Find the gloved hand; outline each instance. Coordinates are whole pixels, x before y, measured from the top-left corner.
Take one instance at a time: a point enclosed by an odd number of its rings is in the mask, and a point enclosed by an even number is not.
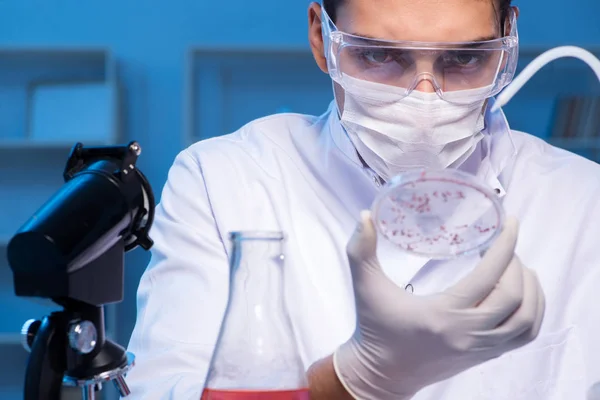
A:
[[[376,233],[369,211],[363,211],[359,225],[347,247],[354,288],[357,318],[355,334],[334,353],[334,367],[341,382],[352,396],[361,400],[409,399],[424,387],[443,380],[532,341],[538,335],[545,309],[545,299],[536,275],[521,264],[514,251],[518,234],[518,223],[514,218],[507,219],[503,231],[475,269],[457,284],[441,293],[427,296],[419,296],[408,293],[385,276],[376,257]]]

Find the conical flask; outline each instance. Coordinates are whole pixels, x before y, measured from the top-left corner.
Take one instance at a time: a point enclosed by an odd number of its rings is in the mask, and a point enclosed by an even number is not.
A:
[[[235,232],[230,234],[232,248],[230,262],[230,285],[229,302],[201,400],[309,400],[308,385],[304,367],[300,356],[284,298],[284,277],[285,260],[283,249],[284,235],[280,232]]]

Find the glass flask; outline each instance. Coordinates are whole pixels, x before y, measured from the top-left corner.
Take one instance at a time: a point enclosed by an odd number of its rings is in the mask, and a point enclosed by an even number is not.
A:
[[[285,259],[283,251],[284,234],[280,232],[234,232],[229,235],[232,246],[230,262],[230,283],[229,302],[201,400],[309,400],[308,384],[303,363],[300,356],[284,298],[284,275]]]

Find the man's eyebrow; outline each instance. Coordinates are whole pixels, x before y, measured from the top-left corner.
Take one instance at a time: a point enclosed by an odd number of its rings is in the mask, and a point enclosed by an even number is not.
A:
[[[496,35],[491,35],[487,36],[483,36],[475,38],[468,42],[460,42],[460,47],[466,47],[477,46],[479,43],[494,40],[500,38]],[[364,39],[368,39],[393,42],[394,40],[378,37],[371,35],[355,32],[349,34],[356,37],[359,39],[363,38]],[[444,42],[438,42],[443,46]]]
[[[467,45],[476,45],[482,42],[486,42],[494,40],[499,39],[499,36],[495,35],[488,35],[490,36],[485,36],[476,38],[470,41],[471,42]]]
[[[360,33],[356,32],[352,32],[354,33],[349,33],[350,35],[359,37],[364,38],[378,40],[386,40],[374,36]]]

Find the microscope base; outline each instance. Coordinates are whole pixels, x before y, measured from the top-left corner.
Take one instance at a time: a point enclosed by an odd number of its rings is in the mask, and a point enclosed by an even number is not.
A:
[[[103,383],[109,382],[113,382],[120,396],[124,397],[130,394],[130,391],[125,381],[125,377],[127,373],[135,364],[135,355],[127,351],[127,363],[125,366],[90,377],[84,379],[65,376],[63,379],[63,386],[70,387],[82,387],[82,400],[95,400],[95,393],[102,388]]]

